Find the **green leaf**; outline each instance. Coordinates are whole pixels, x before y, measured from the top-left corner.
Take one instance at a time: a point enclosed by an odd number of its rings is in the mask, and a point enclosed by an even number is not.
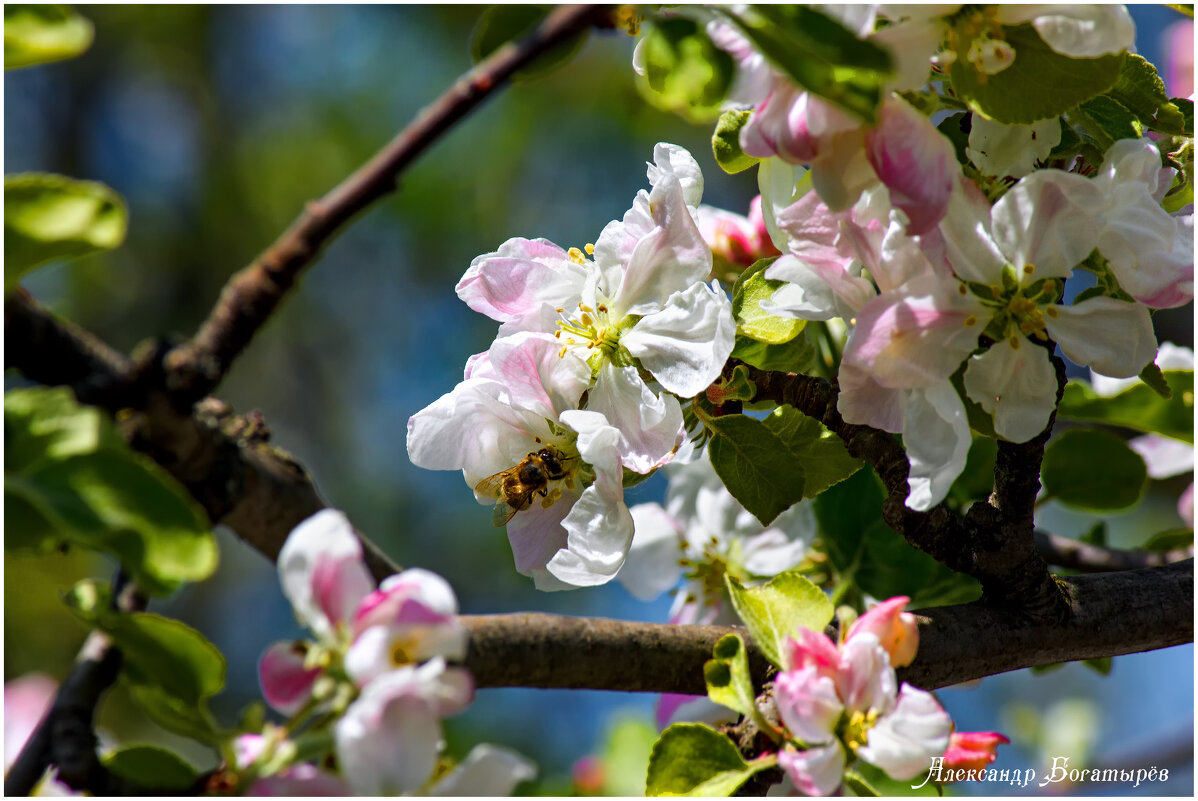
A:
[[[752,716],[755,711],[755,693],[750,675],[746,646],[738,634],[729,634],[720,639],[714,648],[713,659],[704,664],[704,672],[709,700],[733,710],[744,716]]]
[[[20,547],[46,550],[65,541],[114,554],[144,592],[165,595],[183,582],[207,578],[217,567],[217,547],[204,513],[185,490],[164,469],[144,455],[132,451],[116,433],[110,421],[96,409],[78,405],[67,389],[17,389],[5,394],[5,495],[14,501],[11,518],[6,512],[6,523],[21,529],[12,541]]]
[[[1097,429],[1071,429],[1050,442],[1045,451],[1042,467],[1042,483],[1048,496],[1067,505],[1094,511],[1110,511],[1128,508],[1139,501],[1147,485],[1147,471],[1143,458],[1129,447],[1123,439],[1109,432]]]
[[[1172,391],[1160,367],[1153,362],[1149,362],[1141,371],[1138,376],[1141,380],[1159,396],[1165,400],[1172,399]]]
[[[601,795],[625,797],[642,795],[645,788],[645,779],[653,746],[658,737],[657,729],[641,719],[625,718],[611,724],[605,737],[602,757],[604,781]]]
[[[950,489],[949,496],[960,503],[986,499],[992,493],[997,452],[997,441],[991,438],[975,435],[972,441],[965,467]]]
[[[879,45],[860,39],[840,22],[810,7],[791,5],[752,5],[752,14],[731,16],[761,52],[800,86],[840,106],[868,123],[874,123],[883,87],[892,74],[892,62],[889,52]]]
[[[713,436],[708,446],[711,461],[716,472],[735,499],[766,526],[780,513],[803,498],[804,470],[791,455],[782,441],[757,419],[740,414],[705,419],[704,423]]]
[[[850,769],[845,771],[844,778],[844,782],[846,787],[859,797],[879,797],[881,794],[860,774],[855,771]]]
[[[1112,668],[1112,659],[1108,657],[1082,660],[1080,663],[1103,676],[1110,675]]]
[[[778,667],[782,667],[783,644],[802,627],[821,633],[835,615],[832,602],[822,590],[795,570],[781,572],[764,585],[746,588],[733,576],[725,575],[733,606],[755,642],[769,661]]]
[[[834,485],[848,478],[860,469],[865,463],[849,455],[842,440],[818,421],[789,406],[780,406],[768,415],[763,422],[782,441],[793,456],[804,468],[804,498],[813,498]]]
[[[729,796],[755,773],[774,764],[771,760],[756,764],[747,763],[729,738],[702,724],[687,723],[673,725],[666,729],[653,747],[648,768],[645,791],[645,796]]]
[[[25,67],[74,57],[86,51],[92,42],[94,33],[92,23],[65,5],[47,4],[6,4],[4,8],[4,49],[5,69]]]
[[[23,551],[38,554],[47,554],[53,551],[59,544],[54,523],[47,512],[43,511],[39,504],[39,497],[35,489],[30,487],[18,477],[6,477],[4,492],[4,523],[5,537],[4,546],[6,551]]]
[[[911,609],[976,601],[981,595],[981,585],[973,578],[953,571],[908,543],[879,519],[866,529],[863,536],[862,558],[854,576],[857,586],[866,593],[876,598],[888,598],[904,594],[910,598]]]
[[[731,84],[735,68],[732,57],[713,43],[699,24],[687,18],[657,19],[649,29],[641,45],[645,70],[643,78],[638,83],[647,99],[662,109],[682,114],[694,121],[706,121],[718,117],[722,102]]]
[[[20,174],[5,177],[4,223],[5,289],[6,293],[27,273],[38,266],[54,260],[75,258],[95,251],[115,248],[123,242],[126,231],[126,209],[121,197],[103,184],[75,180],[52,174]]]
[[[833,486],[813,500],[814,509],[821,533],[825,552],[833,566],[841,573],[848,573],[852,571],[860,558],[865,530],[881,520],[882,503],[885,496],[883,487],[872,468],[859,471],[845,481]]]
[[[1146,384],[1137,384],[1110,398],[1098,396],[1085,381],[1072,380],[1067,384],[1058,413],[1058,418],[1106,423],[1148,433],[1155,433],[1193,443],[1193,371],[1170,370],[1162,373],[1171,391],[1172,397],[1166,400]]]
[[[732,301],[733,315],[737,323],[737,333],[768,344],[781,344],[791,341],[801,333],[806,324],[805,320],[781,317],[768,313],[761,308],[760,301],[771,299],[776,291],[785,286],[785,282],[765,279],[763,270],[755,270],[742,282],[738,281],[738,287]]]
[[[802,373],[808,371],[814,363],[818,352],[806,338],[797,338],[786,343],[778,345],[770,345],[748,337],[737,334],[731,356],[762,370],[790,373]]]
[[[965,164],[969,161],[966,151],[968,145],[970,116],[966,111],[946,116],[937,126],[937,130],[947,138],[953,145],[957,161],[961,164]]]
[[[750,110],[730,110],[720,114],[712,140],[712,148],[715,161],[726,173],[733,174],[739,173],[758,163],[761,159],[745,154],[740,145],[739,138],[741,130],[748,121],[751,115]]]
[[[522,5],[511,5],[501,4],[489,6],[479,18],[471,37],[470,50],[473,61],[476,65],[509,41],[515,41],[532,32],[555,6],[538,4]],[[531,64],[516,71],[512,76],[512,81],[518,83],[534,79],[551,73],[571,60],[583,46],[589,33],[589,29],[581,34],[540,54]]]
[[[1192,136],[1192,122],[1187,134],[1185,117],[1177,105],[1169,98],[1164,84],[1154,66],[1139,54],[1128,54],[1123,61],[1116,83],[1106,94],[1117,101],[1140,121],[1145,126],[1155,131]]]
[[[152,789],[160,791],[183,791],[192,788],[200,777],[199,772],[178,754],[160,747],[145,745],[134,745],[119,749],[102,758],[102,763],[110,772],[140,788]]]
[[[975,36],[959,28],[956,58],[950,69],[953,91],[972,109],[1000,122],[1010,124],[1026,124],[1059,116],[1082,103],[1105,92],[1114,86],[1119,76],[1124,54],[1106,55],[1096,58],[1073,59],[1056,53],[1044,42],[1031,24],[1002,28],[1003,36],[1015,51],[1014,63],[991,76],[979,72],[966,56]]]
[[[207,700],[224,688],[226,662],[220,651],[201,634],[179,621],[147,612],[121,613],[111,608],[111,589],[105,584],[87,579],[75,585],[64,599],[69,609],[83,622],[108,634],[122,654],[122,675],[130,684],[138,701],[147,700],[147,710],[160,723],[190,736],[197,736],[197,729],[204,735],[201,739],[211,740],[216,733],[207,710]]]
[[[1106,95],[1101,95],[1080,104],[1080,108],[1084,111],[1086,118],[1097,126],[1106,137],[1112,140],[1140,138],[1144,128],[1134,114],[1118,101]]]
[[[1193,99],[1185,98],[1180,98],[1176,97],[1170,99],[1170,102],[1177,107],[1183,119],[1181,135],[1192,138],[1194,135],[1193,115],[1194,107]]]

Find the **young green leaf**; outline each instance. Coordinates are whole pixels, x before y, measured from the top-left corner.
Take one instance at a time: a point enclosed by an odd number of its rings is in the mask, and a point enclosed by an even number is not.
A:
[[[1178,106],[1170,99],[1155,67],[1139,54],[1128,54],[1123,62],[1116,82],[1106,95],[1117,101],[1138,119],[1145,126],[1155,131],[1192,136],[1192,127],[1189,133],[1185,132],[1185,118]]]
[[[1166,400],[1146,384],[1137,384],[1111,397],[1101,397],[1084,381],[1072,380],[1067,384],[1058,412],[1058,418],[1106,423],[1148,433],[1155,433],[1193,443],[1193,371],[1170,370],[1162,373],[1172,395]]]
[[[734,318],[737,322],[737,333],[767,344],[781,344],[791,341],[801,333],[806,324],[805,320],[775,316],[763,310],[760,305],[761,301],[771,299],[776,291],[786,284],[781,281],[769,280],[764,277],[764,269],[758,270],[751,271],[742,281],[738,281],[732,303]]]
[[[1107,95],[1101,95],[1080,104],[1080,108],[1084,113],[1087,120],[1099,128],[1102,135],[1112,140],[1140,138],[1143,132],[1143,126],[1133,113],[1120,102]]]
[[[1097,429],[1072,429],[1055,438],[1046,448],[1042,466],[1042,483],[1048,496],[1067,505],[1094,511],[1110,511],[1128,508],[1139,501],[1147,485],[1147,471],[1143,458],[1129,447],[1123,439],[1109,432]]]
[[[851,572],[860,559],[864,533],[871,525],[882,521],[882,503],[885,496],[883,486],[872,469],[864,469],[819,495],[812,501],[826,552],[831,563],[841,573]]]
[[[800,86],[840,106],[868,123],[873,123],[882,97],[882,87],[892,74],[893,66],[890,52],[876,44],[860,39],[840,22],[811,7],[794,5],[753,5],[749,14],[732,14],[733,18],[761,52]]]
[[[850,769],[845,771],[844,778],[845,785],[855,795],[859,797],[877,797],[881,795],[860,773]]]
[[[729,796],[755,773],[774,764],[772,759],[747,763],[730,739],[704,724],[674,724],[665,730],[653,747],[647,772],[645,796]]]
[[[65,5],[53,4],[6,4],[4,8],[4,69],[20,68],[74,57],[87,50],[93,40],[94,32],[92,23]]]
[[[124,240],[126,229],[126,209],[121,197],[104,185],[95,182],[79,181],[52,174],[20,174],[5,177],[4,223],[5,289],[6,293],[29,271],[50,261],[79,257],[95,251],[115,248]]]
[[[818,355],[816,348],[805,337],[797,338],[783,344],[773,345],[765,343],[737,333],[731,356],[761,370],[789,373],[804,373],[811,369]]]
[[[782,441],[757,419],[740,414],[705,419],[705,426],[713,435],[708,445],[710,459],[717,474],[734,498],[765,525],[803,497],[804,473],[802,466],[793,458]]]
[[[804,466],[804,498],[813,498],[857,472],[862,466],[863,462],[849,455],[842,440],[816,420],[789,406],[780,406],[764,419],[765,426],[781,439],[792,455]]]
[[[755,693],[750,675],[746,646],[738,634],[729,634],[719,640],[713,651],[713,659],[705,664],[704,671],[709,699],[744,716],[753,716],[755,708]]]
[[[1125,54],[1106,55],[1095,58],[1070,58],[1057,53],[1046,44],[1030,23],[1002,28],[1004,40],[1016,51],[1012,65],[994,74],[982,74],[967,57],[975,36],[970,31],[960,30],[955,60],[950,69],[953,91],[972,109],[1000,122],[1010,124],[1026,124],[1059,116],[1078,105],[1109,90],[1118,79]]]
[[[693,121],[706,121],[719,116],[721,104],[731,84],[735,67],[732,57],[714,44],[699,24],[687,18],[677,17],[654,21],[641,45],[645,69],[643,80],[638,82],[646,99],[665,110],[683,114]]]
[[[147,745],[134,745],[121,748],[102,758],[102,764],[112,773],[138,787],[163,791],[171,790],[184,791],[192,788],[201,775],[195,768],[178,754],[160,747]]]
[[[736,578],[725,576],[733,606],[755,642],[769,661],[778,667],[782,667],[783,644],[787,638],[794,635],[800,627],[821,633],[834,616],[834,607],[827,595],[814,584],[794,570],[780,573],[764,585],[746,588]]]
[[[749,110],[730,110],[720,114],[712,140],[712,148],[715,161],[726,173],[735,174],[743,171],[756,164],[760,159],[745,154],[739,142],[740,132],[752,114]]]

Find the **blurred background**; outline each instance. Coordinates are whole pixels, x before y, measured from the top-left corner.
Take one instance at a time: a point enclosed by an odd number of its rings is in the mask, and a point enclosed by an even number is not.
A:
[[[332,244],[235,366],[217,394],[240,412],[262,410],[277,442],[306,465],[326,499],[401,564],[437,570],[453,584],[466,614],[533,610],[663,622],[671,599],[640,604],[617,585],[567,593],[541,594],[511,568],[511,549],[457,474],[420,471],[405,456],[407,418],[454,386],[467,356],[486,348],[498,327],[457,300],[452,287],[473,258],[513,236],[546,237],[566,247],[594,241],[603,225],[629,208],[657,140],[679,143],[696,155],[707,179],[705,202],[744,213],[757,188],[753,171],[728,177],[714,165],[709,146],[711,129],[656,110],[638,95],[627,34],[593,34],[574,61],[546,77],[504,89],[422,158],[402,178],[400,192],[367,212]],[[83,6],[97,30],[93,48],[78,59],[7,73],[4,82],[4,172],[49,171],[104,182],[125,196],[131,214],[128,241],[116,251],[42,269],[23,282],[36,298],[126,352],[146,337],[188,337],[202,320],[227,278],[272,241],[303,207],[350,173],[470,66],[468,43],[483,6]],[[1001,730],[1013,738],[995,767],[1047,772],[1052,756],[1072,756],[1070,766],[1168,767],[1168,784],[1072,787],[1081,794],[1193,794],[1193,650],[1187,646],[1115,659],[1109,677],[1074,663],[1040,675],[1022,671],[938,694],[962,730]],[[529,792],[567,793],[576,761],[601,750],[617,720],[650,722],[655,697],[620,693],[485,689],[467,712],[447,722],[450,753],[461,756],[477,741],[494,741],[517,749],[539,763],[542,776]],[[220,573],[151,607],[200,628],[229,658],[228,685],[214,709],[226,724],[257,694],[256,659],[270,642],[301,636],[270,563],[222,531]],[[85,634],[58,598],[79,577],[111,575],[104,560],[78,553],[39,559],[5,557],[5,680],[36,670],[62,680]],[[1190,61],[1167,80],[1172,95],[1192,94],[1192,31],[1177,33],[1178,13],[1163,6],[1136,6],[1137,48],[1164,71],[1166,46]],[[118,688],[105,702],[99,720],[114,741],[176,741],[141,716]],[[1113,544],[1135,545],[1148,532],[1179,525],[1165,494],[1110,520]],[[1159,318],[1160,339],[1192,347],[1192,306]],[[629,504],[662,499],[665,483],[659,476],[627,492]],[[1094,523],[1049,507],[1057,532],[1077,535]],[[1071,789],[982,785],[949,791],[1028,794]],[[179,746],[200,769],[213,766],[212,754],[179,740]],[[632,742],[637,724],[625,723],[616,740]]]

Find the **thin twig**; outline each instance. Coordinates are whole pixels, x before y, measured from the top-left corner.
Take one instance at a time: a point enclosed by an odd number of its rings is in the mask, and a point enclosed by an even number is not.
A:
[[[1080,572],[1110,572],[1162,566],[1192,558],[1195,554],[1193,546],[1162,552],[1135,550],[1125,550],[1103,547],[1037,530],[1034,535],[1037,549],[1048,563]]]
[[[230,279],[211,313],[190,341],[175,348],[165,359],[167,390],[182,409],[213,391],[231,365],[276,308],[304,268],[311,263],[346,222],[379,199],[396,190],[398,177],[414,160],[479,105],[514,73],[542,54],[610,18],[610,6],[564,6],[554,10],[534,32],[518,42],[505,45],[456,82],[367,163],[319,200],[311,201],[289,228],[248,266]]]

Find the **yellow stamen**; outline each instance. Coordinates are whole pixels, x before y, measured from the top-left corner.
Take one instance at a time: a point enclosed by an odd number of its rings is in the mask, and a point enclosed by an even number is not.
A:
[[[1013,335],[1008,340],[1010,347],[1014,350],[1018,350],[1020,347],[1020,343],[1021,339],[1018,337]]]
[[[977,317],[974,315],[969,315],[964,322],[964,327],[972,327],[977,324]]]
[[[595,250],[595,245],[592,243],[588,243],[583,247],[588,255],[593,255]]]
[[[1023,273],[1029,276],[1033,274],[1036,268],[1034,264],[1025,264],[1023,268]]]

